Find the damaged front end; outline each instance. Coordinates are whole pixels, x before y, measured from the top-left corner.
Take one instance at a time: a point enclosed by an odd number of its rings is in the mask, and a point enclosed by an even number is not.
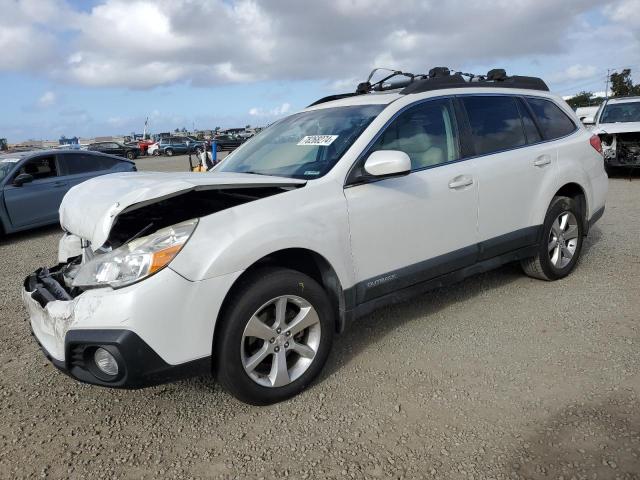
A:
[[[618,134],[606,133],[600,134],[605,162],[606,165],[612,167],[640,167],[640,132],[627,132]]]
[[[113,387],[136,388],[210,371],[210,350],[211,340],[194,339],[192,334],[172,320],[181,316],[192,295],[197,295],[197,287],[167,267],[188,241],[202,217],[303,186],[305,181],[272,177],[258,178],[254,175],[228,175],[114,174],[90,180],[68,191],[60,208],[61,223],[66,232],[59,242],[58,266],[38,269],[24,279],[22,297],[29,314],[32,332],[47,357],[58,369],[83,382]],[[188,337],[187,345],[196,345],[194,357],[187,352],[175,353],[171,339],[179,343],[180,336]],[[159,320],[165,321],[163,330],[157,328]]]

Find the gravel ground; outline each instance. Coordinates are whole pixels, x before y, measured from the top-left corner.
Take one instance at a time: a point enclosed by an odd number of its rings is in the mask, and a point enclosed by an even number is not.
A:
[[[0,280],[0,476],[4,478],[41,477],[106,478],[408,478],[493,479],[540,478],[565,479],[640,478],[640,334],[638,324],[640,309],[640,177],[631,182],[621,178],[611,181],[606,214],[588,237],[578,269],[568,278],[552,284],[526,278],[516,266],[507,266],[401,305],[386,308],[356,322],[337,340],[325,372],[315,385],[297,398],[271,407],[251,407],[235,401],[207,377],[136,391],[112,390],[79,384],[51,367],[29,335],[18,293],[23,276],[39,266],[55,263],[58,228],[45,229],[0,240],[3,276]]]
[[[189,159],[188,155],[177,155],[172,157],[162,156],[144,156],[139,158],[135,161],[137,168],[141,171],[159,171],[172,172],[189,171]],[[222,160],[227,156],[229,152],[224,151],[217,154],[218,160]],[[199,161],[196,156],[192,155],[192,161],[194,165]]]

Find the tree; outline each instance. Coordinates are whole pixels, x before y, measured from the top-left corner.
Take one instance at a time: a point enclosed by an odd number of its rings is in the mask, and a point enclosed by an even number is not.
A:
[[[631,69],[624,69],[621,73],[615,72],[610,75],[611,92],[614,97],[620,97],[636,95],[640,95],[640,84],[634,85],[631,76]]]
[[[566,101],[574,110],[580,107],[595,106],[599,105],[605,99],[602,97],[594,97],[594,94],[592,92],[582,91]]]

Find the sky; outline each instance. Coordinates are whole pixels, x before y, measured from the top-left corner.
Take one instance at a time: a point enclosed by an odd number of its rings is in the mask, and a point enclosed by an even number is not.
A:
[[[325,0],[321,1],[295,0],[0,0],[0,136],[16,142],[28,139],[58,139],[61,135],[87,137],[142,132],[146,117],[153,133],[181,128],[204,129],[250,125],[259,126],[299,110],[322,96],[354,90],[374,67],[384,67],[425,74],[432,66],[447,66],[457,71],[485,73],[492,68],[504,68],[511,74],[541,76],[559,96],[585,91],[604,91],[607,69],[631,68],[640,80],[640,0]]]

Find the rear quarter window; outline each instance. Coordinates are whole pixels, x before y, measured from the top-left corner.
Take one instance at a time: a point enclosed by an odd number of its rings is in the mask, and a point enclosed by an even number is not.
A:
[[[560,107],[550,100],[539,98],[528,97],[527,101],[536,118],[538,125],[542,132],[543,136],[547,141],[565,136],[575,131],[577,127],[567,114],[564,113]]]

